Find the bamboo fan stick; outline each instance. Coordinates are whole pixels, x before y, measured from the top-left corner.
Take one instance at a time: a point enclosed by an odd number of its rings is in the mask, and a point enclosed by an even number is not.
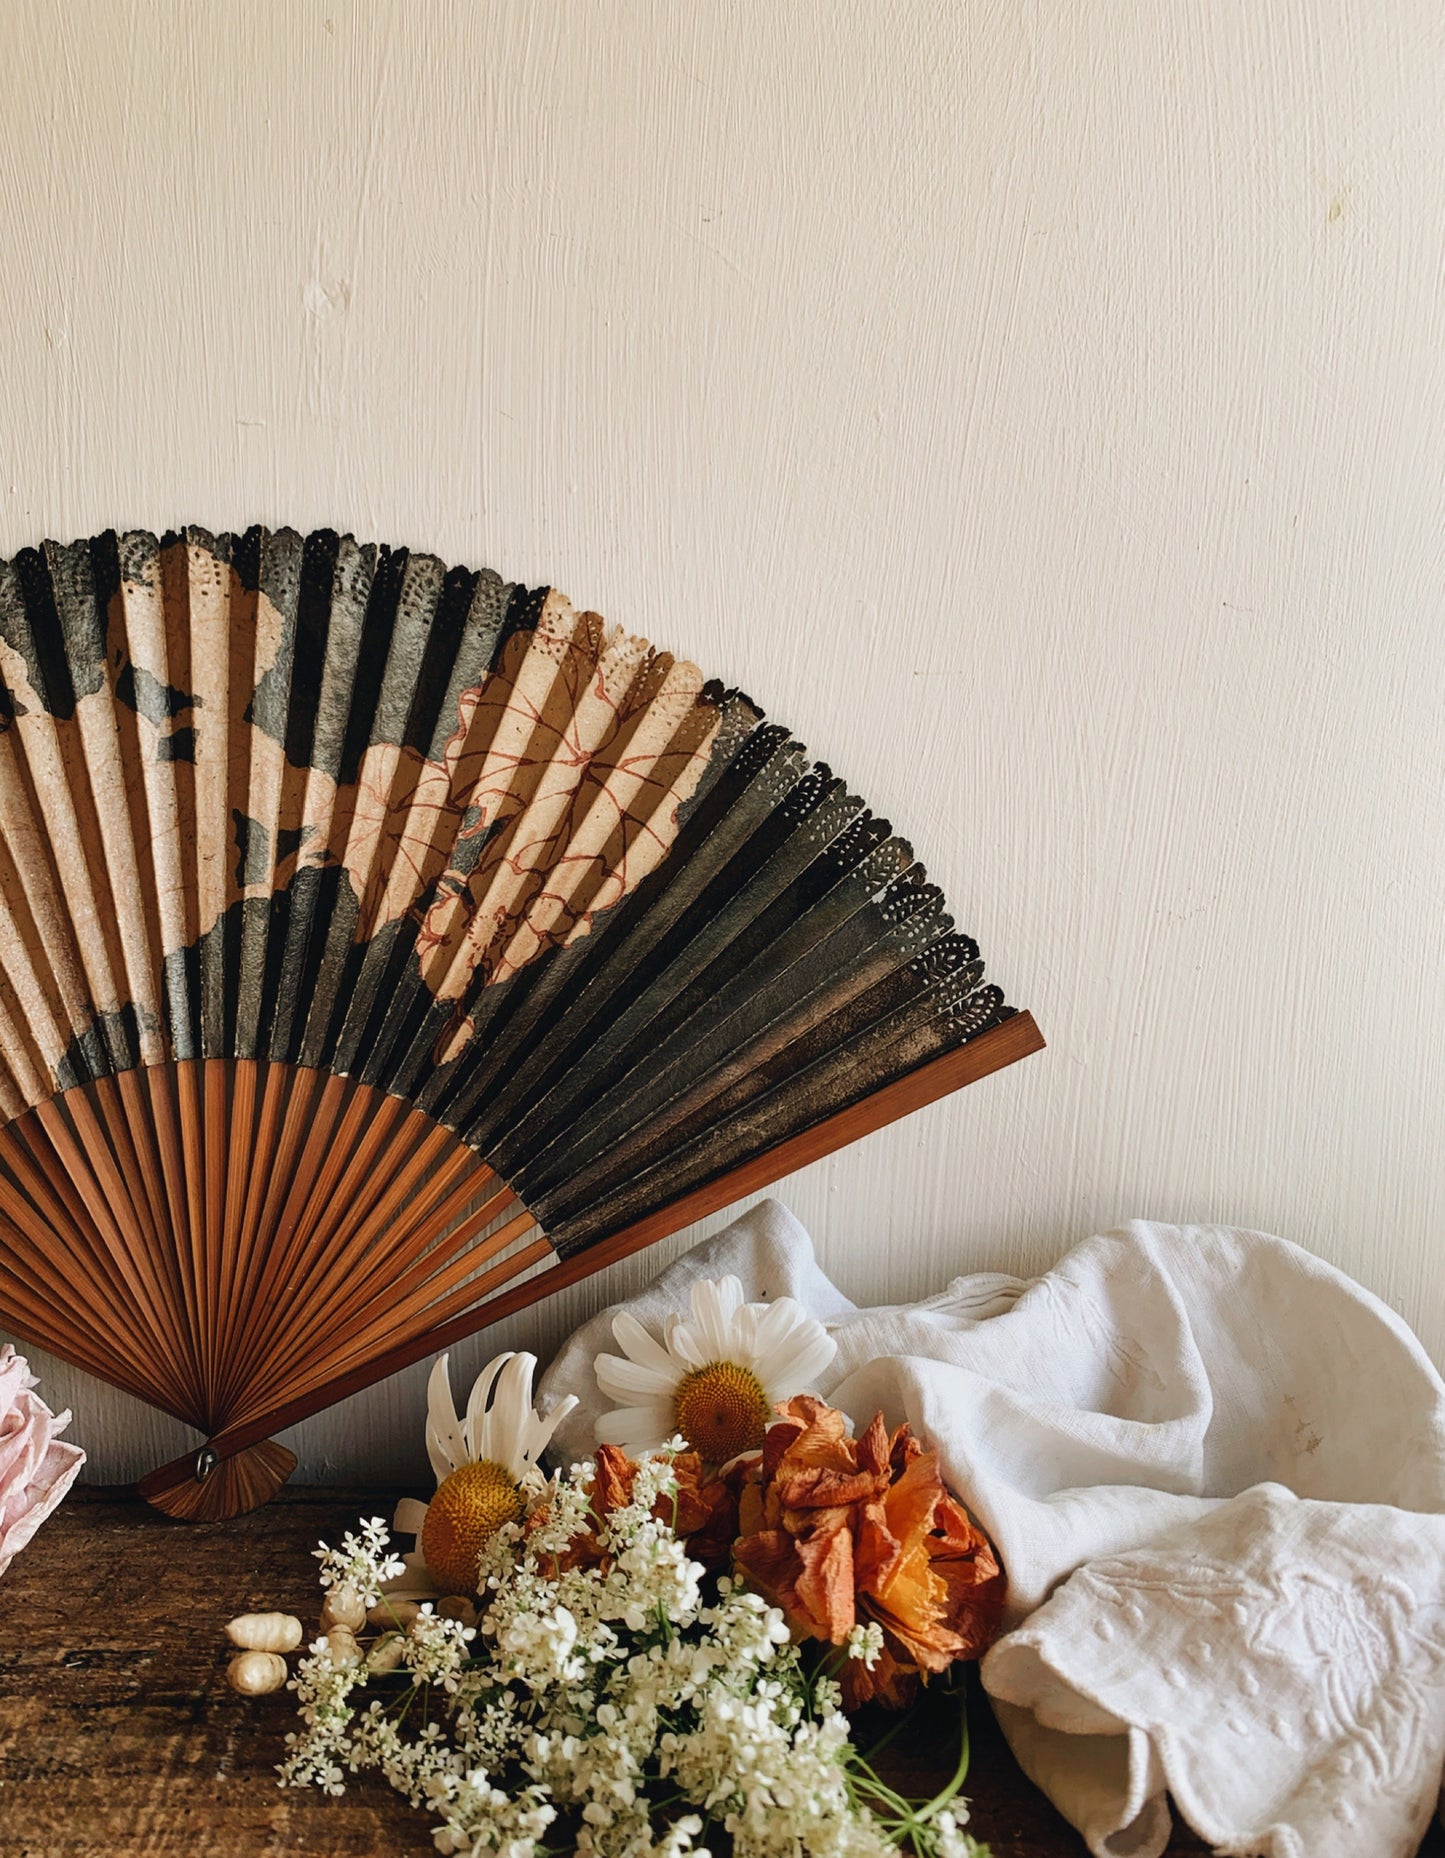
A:
[[[261,1306],[250,1347],[241,1351],[231,1385],[243,1383],[257,1373],[271,1371],[271,1362],[293,1327],[307,1316],[306,1295],[319,1272],[344,1269],[348,1257],[345,1251],[338,1252],[336,1241],[325,1247],[313,1240],[309,1250],[294,1233],[292,1245],[284,1248],[273,1232],[267,1240],[272,1252],[257,1293]],[[372,1222],[378,1234],[386,1229],[411,1183],[424,1174],[433,1157],[445,1144],[445,1131],[430,1132],[444,1140],[433,1141],[429,1135],[410,1155],[400,1176],[388,1179],[384,1170],[377,1169],[373,1180],[381,1186],[380,1202]],[[283,1306],[267,1295],[268,1283],[288,1282],[290,1289]]]
[[[38,979],[24,943],[24,932],[14,919],[26,907],[23,891],[18,892],[19,878],[7,861],[8,848],[0,835],[0,892],[7,909],[0,912],[0,982],[9,982],[9,997],[0,985],[0,1049],[7,1078],[5,1117],[7,1121],[23,1113],[24,1108],[50,1093],[49,1070],[42,1055],[40,1039],[46,1038],[53,1048],[64,1043],[54,1014],[38,1007],[32,1017],[12,1009],[12,1000],[39,998]]]
[[[133,1372],[144,1373],[152,1386],[161,1390],[156,1402],[173,1411],[178,1397],[183,1410],[194,1410],[194,1404],[166,1381],[161,1346],[148,1333],[113,1266],[108,1252],[82,1207],[73,1222],[53,1193],[43,1172],[28,1155],[9,1152],[5,1156],[5,1171],[0,1173],[0,1211],[29,1246],[35,1275],[44,1277],[63,1292],[58,1307],[86,1326],[115,1361],[130,1364]],[[13,1272],[7,1298],[24,1295],[24,1272]],[[89,1255],[94,1262],[94,1277],[77,1272],[75,1263]],[[60,1163],[52,1156],[50,1166],[63,1173]],[[127,1311],[136,1328],[127,1327]]]
[[[269,1183],[264,1168],[253,1163],[246,1186],[245,1206],[238,1238],[241,1261],[241,1276],[223,1338],[223,1355],[233,1360],[236,1337],[247,1334],[255,1316],[254,1300],[265,1260],[265,1250],[261,1237],[261,1224]],[[262,1156],[276,1153],[288,1084],[288,1068],[278,1064],[266,1066],[252,1154]],[[229,1398],[229,1384],[222,1394],[223,1399]]]
[[[277,1371],[283,1374],[296,1355],[329,1340],[333,1329],[348,1309],[366,1306],[384,1285],[401,1293],[414,1281],[421,1281],[447,1257],[465,1250],[474,1268],[495,1250],[489,1239],[473,1249],[471,1242],[517,1201],[507,1187],[485,1201],[481,1208],[452,1229],[455,1218],[475,1197],[474,1183],[469,1180],[433,1213],[417,1222],[400,1223],[386,1248],[377,1247],[369,1254],[365,1269],[349,1270],[340,1262],[308,1312],[309,1321],[289,1338],[291,1354]]]
[[[207,1282],[210,1294],[206,1323],[212,1353],[211,1394],[213,1400],[220,1371],[220,1335],[224,1277],[228,1275],[224,1246],[224,1218],[229,1160],[227,1066],[222,1060],[207,1058],[202,1065],[201,1082],[203,1141],[208,1163],[205,1178],[204,1238]]]
[[[178,1088],[173,1069],[166,1067],[146,1071],[144,1088],[154,1113],[157,1144],[164,1182],[173,1248],[189,1318],[188,1326],[196,1368],[196,1388],[204,1386],[204,1358],[201,1331],[201,1293],[190,1226],[189,1198],[185,1168],[185,1144],[182,1132]]]
[[[68,1170],[48,1142],[34,1153],[0,1135],[0,1158],[15,1187],[67,1243],[78,1244],[103,1272],[108,1271],[109,1255]],[[112,1277],[109,1288],[113,1296],[117,1288]]]
[[[415,1148],[415,1118],[410,1119],[397,1133],[385,1168],[377,1165],[377,1179],[391,1184],[379,1205],[349,1223],[326,1245],[318,1242],[311,1281],[318,1295],[325,1297],[347,1287],[360,1296],[370,1287],[379,1272],[411,1256],[414,1233],[436,1237],[497,1179],[473,1152],[449,1142],[450,1151],[429,1179],[414,1187],[420,1151]],[[392,1211],[404,1181],[411,1194]],[[504,1189],[502,1198],[511,1199],[510,1189]],[[402,1162],[396,1173],[391,1172],[393,1163]],[[461,1185],[451,1187],[460,1174]]]
[[[411,1195],[420,1189],[425,1200],[448,1189],[458,1174],[478,1168],[478,1158],[470,1151],[460,1149],[448,1132],[433,1124],[398,1172],[388,1177],[379,1169],[377,1175],[383,1189],[366,1211],[354,1208],[327,1249],[323,1268],[328,1276],[345,1272],[387,1236]],[[419,1185],[435,1166],[436,1172],[424,1189]]]
[[[253,1356],[263,1374],[271,1375],[278,1341],[309,1310],[311,1278],[318,1258],[317,1224],[337,1202],[343,1183],[367,1172],[380,1138],[365,1127],[365,1117],[374,1106],[353,1093],[336,1125],[325,1141],[315,1145],[322,1165],[311,1173],[302,1169],[275,1226],[265,1236],[265,1243],[278,1253],[271,1266],[276,1281],[288,1287],[284,1305],[262,1321],[266,1329],[264,1349]],[[321,1102],[323,1133],[347,1094],[347,1081],[332,1076],[323,1087]],[[236,1360],[230,1385],[246,1372],[245,1361]],[[382,1111],[383,1129],[390,1116]]]
[[[41,927],[62,895],[49,835],[42,830],[43,816],[27,763],[17,748],[13,731],[0,734],[0,820],[3,824],[3,855],[0,859],[0,892],[8,921],[0,935],[5,974],[15,994],[16,1012],[6,1014],[19,1033],[24,1058],[29,1058],[30,1034],[39,1040],[43,1050],[58,1051],[93,1018],[79,954],[73,947],[46,948]],[[40,1069],[26,1093],[29,1103],[37,1102],[51,1091],[50,1066],[39,1051]]]
[[[28,1275],[31,1263],[0,1245],[0,1260],[10,1262],[4,1305],[7,1321],[21,1327],[37,1344],[147,1404],[171,1413],[194,1426],[199,1423],[194,1414],[174,1408],[165,1386],[135,1366],[131,1345],[122,1351],[98,1338],[94,1330],[76,1321],[69,1311],[63,1326],[54,1320],[57,1306],[53,1298],[58,1286],[43,1269],[33,1272],[37,1285],[51,1288],[52,1300],[44,1303],[24,1289],[24,1275]]]
[[[376,1338],[368,1335],[355,1339],[343,1355],[326,1360],[292,1390],[291,1401],[297,1408],[308,1403],[310,1412],[334,1403],[327,1390],[341,1377],[349,1381],[365,1371],[347,1364],[368,1361],[374,1344],[401,1335],[391,1343],[390,1355],[412,1347],[409,1363],[431,1351],[424,1341],[432,1332],[430,1321],[433,1312],[429,1306],[422,1312],[422,1320],[399,1329],[390,1323]],[[466,1287],[466,1298],[471,1301],[486,1296],[536,1264],[555,1255],[545,1238],[539,1237],[513,1255],[504,1258]],[[232,1436],[248,1438],[253,1431],[258,1439],[281,1428],[264,1415],[259,1422],[249,1422],[243,1415],[212,1443],[223,1453],[244,1448],[226,1443]],[[191,1460],[178,1460],[181,1478],[189,1471]],[[372,1383],[369,1376],[358,1380],[354,1392]],[[412,1348],[417,1336],[424,1338],[420,1349]]]
[[[241,1452],[311,1414],[466,1338],[480,1328],[499,1321],[816,1160],[907,1114],[1043,1048],[1044,1042],[1030,1013],[1021,1012],[866,1097],[578,1253],[562,1258],[536,1277],[481,1304],[476,1303],[340,1373],[267,1405],[264,1410],[221,1429],[208,1444],[221,1457]],[[150,1496],[176,1486],[193,1474],[193,1460],[182,1457],[144,1479],[142,1493]],[[528,1264],[543,1262],[552,1250],[542,1238],[531,1249]]]
[[[291,1364],[325,1343],[329,1328],[355,1310],[365,1310],[376,1302],[384,1286],[390,1296],[390,1275],[416,1251],[432,1243],[440,1229],[435,1220],[424,1220],[417,1231],[409,1208],[399,1221],[386,1227],[377,1244],[362,1254],[358,1240],[353,1242],[354,1259],[332,1254],[325,1259],[327,1269],[315,1279],[306,1298],[297,1300],[294,1314],[283,1330],[276,1331],[262,1374],[254,1377],[263,1384],[283,1384]],[[495,1200],[499,1208],[513,1199],[508,1189]]]
[[[371,1094],[353,1090],[330,1148],[297,1223],[297,1231],[304,1241],[303,1251],[324,1240],[327,1226],[348,1204],[358,1182],[369,1177],[377,1165],[386,1138],[405,1106],[397,1098],[383,1097],[378,1103]]]
[[[140,710],[119,702],[113,710],[127,748],[130,769],[140,769],[138,788],[132,796],[137,853],[150,881],[142,885],[141,896],[155,944],[153,959],[158,969],[164,964],[164,950],[186,947],[195,939],[194,902],[182,877],[182,822],[174,759],[142,749],[143,725]],[[129,663],[153,666],[158,685],[167,690],[189,690],[188,643],[178,656],[172,647],[162,600],[163,576],[128,576],[122,557],[130,552],[124,542],[118,542],[116,566],[120,577],[118,627]],[[172,1035],[178,1018],[186,1017],[184,994],[171,1007]],[[151,717],[144,725],[146,742],[158,723]]]
[[[310,1069],[276,1066],[277,1094],[274,1119],[262,1121],[268,1139],[265,1153],[274,1157],[269,1175],[257,1170],[264,1189],[252,1228],[248,1211],[248,1228],[252,1231],[261,1255],[250,1309],[259,1315],[274,1307],[280,1288],[279,1272],[282,1261],[274,1237],[290,1187],[294,1181],[314,1105],[325,1082],[320,1073]],[[266,1098],[271,1095],[269,1077]]]
[[[185,1226],[195,1291],[198,1342],[201,1356],[203,1393],[208,1405],[213,1397],[215,1376],[214,1335],[208,1321],[211,1299],[205,1248],[204,1165],[204,1140],[200,1101],[199,1066],[188,1062],[177,1067],[177,1105],[185,1202]]]
[[[84,845],[91,847],[90,874],[97,903],[105,914],[105,937],[112,943],[114,972],[126,985],[107,999],[128,998],[135,1006],[135,1034],[142,1063],[157,1063],[164,1057],[155,966],[143,911],[126,906],[143,894],[135,841],[131,833],[126,774],[112,707],[77,703],[61,740],[74,811]],[[59,628],[69,647],[104,665],[108,688],[114,668],[105,644],[106,617],[96,598],[95,565],[88,543],[46,546]]]
[[[247,1188],[252,1171],[253,1141],[257,1104],[257,1064],[251,1060],[236,1060],[232,1066],[229,1140],[221,1243],[223,1264],[217,1344],[220,1361],[225,1364],[232,1331],[238,1284],[243,1270],[242,1235]]]
[[[12,1318],[40,1286],[52,1293],[67,1287],[67,1269],[74,1266],[59,1242],[68,1236],[61,1227],[48,1230],[27,1199],[17,1194],[8,1179],[0,1177],[0,1208],[10,1229],[0,1238],[9,1266],[4,1272],[6,1309]],[[107,1299],[100,1287],[85,1286],[74,1300],[74,1307],[62,1303],[61,1326],[73,1325],[78,1334],[89,1336],[102,1354],[124,1360],[135,1352],[118,1323],[124,1319],[115,1299]]]
[[[156,1121],[141,1081],[151,1073],[132,1069],[122,1072],[117,1080],[120,1110],[141,1177],[152,1230],[158,1235],[168,1231],[169,1197],[164,1168],[157,1143]],[[192,1329],[186,1318],[186,1300],[180,1260],[173,1244],[166,1243],[157,1254],[156,1267],[163,1273],[168,1301],[174,1313],[175,1324],[182,1339],[181,1360],[189,1360],[199,1376],[199,1358]],[[109,1092],[97,1092],[103,1105],[111,1105]]]
[[[397,1161],[411,1161],[417,1144],[413,1132],[404,1129],[399,1154],[392,1151],[398,1129],[407,1113],[404,1102],[354,1085],[346,1116],[355,1145],[348,1158],[338,1143],[333,1158],[338,1165],[335,1179],[327,1169],[317,1183],[298,1228],[298,1302],[308,1297],[314,1284],[339,1266],[348,1232],[363,1221],[367,1211],[386,1193],[395,1176]]]
[[[320,1080],[319,1091],[312,1086],[293,1091],[282,1126],[281,1149],[289,1158],[278,1163],[277,1175],[289,1180],[289,1188],[275,1212],[274,1224],[266,1227],[268,1256],[258,1291],[258,1300],[263,1310],[274,1310],[278,1319],[285,1320],[295,1302],[290,1274],[299,1249],[297,1224],[327,1150],[346,1088],[344,1080],[331,1074],[307,1073],[306,1077]],[[243,1376],[253,1367],[266,1344],[268,1329],[255,1334],[237,1362],[237,1376]]]
[[[96,1088],[95,1110],[116,1163],[123,1189],[140,1241],[138,1252],[139,1266],[159,1327],[164,1330],[170,1359],[181,1377],[190,1354],[185,1337],[183,1314],[174,1273],[164,1267],[170,1248],[163,1236],[165,1228],[157,1223],[147,1185],[131,1136],[122,1098],[111,1088]]]
[[[57,1240],[69,1238],[72,1244],[80,1244],[79,1236],[67,1234],[64,1225],[38,1218],[29,1200],[15,1191],[8,1179],[0,1175],[0,1211],[29,1248],[23,1253],[6,1244],[5,1251],[13,1263],[5,1276],[5,1308],[11,1320],[21,1320],[24,1311],[37,1308],[26,1281],[44,1285],[57,1300],[51,1307],[65,1312],[65,1327],[59,1328],[47,1317],[47,1334],[74,1334],[88,1339],[103,1378],[113,1378],[119,1373],[132,1380],[142,1376],[149,1390],[143,1397],[170,1409],[173,1396],[163,1379],[140,1365],[134,1337],[123,1328],[122,1307],[115,1298],[106,1299],[101,1286],[77,1285],[72,1298],[70,1280],[74,1270],[74,1251],[68,1257]]]
[[[137,1322],[143,1344],[160,1365],[165,1360],[161,1337],[156,1330],[145,1263],[137,1258],[134,1228],[123,1222],[126,1197],[108,1149],[100,1135],[83,1092],[76,1091],[68,1106],[87,1139],[86,1149],[76,1142],[55,1099],[39,1107],[36,1113],[51,1142],[59,1168],[81,1199],[88,1219],[77,1222],[83,1234],[88,1226],[96,1238],[90,1247],[119,1299]],[[9,1160],[18,1175],[18,1156]],[[90,1164],[92,1159],[99,1165],[100,1178]]]
[[[475,1277],[476,1260],[470,1255],[454,1261],[426,1282],[423,1289],[387,1311],[387,1332],[397,1335],[409,1334],[422,1335],[457,1314],[474,1306],[494,1275],[498,1282],[507,1281],[538,1259],[555,1255],[550,1242],[541,1234],[532,1215],[524,1210],[477,1250],[487,1257],[506,1250],[528,1231],[539,1234],[528,1246],[506,1258],[481,1278]]]
[[[347,1079],[329,1072],[324,1079],[305,1133],[305,1138],[276,1227],[276,1240],[282,1248],[283,1281],[288,1281],[289,1268],[301,1246],[303,1214],[336,1139],[336,1125],[342,1113],[348,1087]]]
[[[232,745],[231,708],[232,629],[230,624],[232,575],[206,544],[211,539],[195,529],[187,529],[182,543],[192,686],[200,701],[200,727],[194,732],[189,784],[193,792],[196,830],[189,843],[193,856],[194,886],[202,926],[219,923],[227,909],[228,785]],[[225,1008],[224,942],[213,935],[204,935],[200,945],[200,1022],[203,1053],[213,1055],[222,1049]],[[183,1125],[188,1089],[199,1090],[198,1077],[182,1089]]]
[[[254,584],[242,575],[230,631],[232,647],[231,686],[239,692],[265,688],[275,712],[289,715],[303,565],[294,537],[252,537],[240,546]],[[304,835],[304,822],[299,807],[307,773],[273,750],[272,742],[249,727],[239,703],[240,723],[232,729],[233,751],[229,759],[235,813],[248,819],[248,851],[253,831],[257,846],[278,847],[287,842],[282,833]],[[254,1060],[260,1043],[264,988],[262,984],[273,927],[270,912],[253,904],[243,911],[233,990],[236,1015],[232,1046],[236,1058]],[[248,858],[238,876],[238,888],[251,890],[256,876]],[[263,606],[262,583],[268,588],[264,603],[280,622],[273,626]]]
[[[381,1338],[389,1329],[406,1330],[436,1304],[446,1290],[475,1276],[481,1263],[505,1250],[523,1233],[536,1227],[535,1219],[526,1209],[489,1237],[439,1268],[430,1254],[399,1275],[385,1306],[380,1310],[364,1307],[334,1328],[320,1332],[325,1339],[318,1344],[327,1355],[343,1351],[350,1342]],[[298,1346],[278,1368],[276,1385],[283,1386],[302,1345]],[[476,1290],[469,1291],[469,1300],[475,1300]],[[466,1225],[480,1231],[473,1220]]]

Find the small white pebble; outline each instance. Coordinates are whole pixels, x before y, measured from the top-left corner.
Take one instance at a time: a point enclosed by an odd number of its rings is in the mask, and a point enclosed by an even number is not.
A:
[[[369,1676],[381,1675],[395,1670],[403,1660],[404,1640],[399,1634],[392,1634],[384,1638],[371,1648],[367,1658],[367,1671]]]
[[[465,1626],[474,1627],[477,1622],[478,1614],[472,1602],[464,1596],[455,1595],[442,1598],[437,1602],[436,1611],[438,1617],[445,1619],[458,1621]]]
[[[284,1659],[277,1653],[257,1650],[246,1650],[232,1658],[227,1668],[227,1680],[235,1692],[244,1695],[264,1695],[280,1689],[287,1679],[287,1667]]]
[[[390,1600],[384,1598],[367,1612],[366,1619],[374,1627],[384,1629],[396,1626],[405,1627],[419,1615],[419,1606],[415,1602],[403,1600]]]
[[[321,1628],[324,1633],[337,1625],[353,1632],[359,1630],[366,1620],[366,1609],[359,1594],[352,1587],[337,1587],[328,1592],[321,1615]]]
[[[242,1614],[229,1621],[225,1629],[228,1637],[234,1645],[245,1650],[279,1653],[293,1651],[301,1644],[303,1627],[297,1617],[279,1612]]]
[[[336,1669],[348,1668],[361,1662],[362,1654],[354,1634],[348,1626],[335,1625],[326,1633],[329,1660]]]

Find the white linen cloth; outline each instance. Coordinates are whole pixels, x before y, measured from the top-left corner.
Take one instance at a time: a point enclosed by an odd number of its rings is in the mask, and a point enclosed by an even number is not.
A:
[[[678,1260],[627,1307],[649,1328],[686,1309],[693,1280],[736,1273],[751,1300],[793,1296],[831,1329],[839,1354],[817,1390],[862,1425],[880,1407],[891,1424],[905,1419],[939,1452],[943,1476],[995,1541],[1010,1579],[1009,1631],[982,1661],[982,1676],[1020,1763],[1081,1832],[1096,1858],[1158,1858],[1169,1840],[1168,1792],[1191,1825],[1220,1851],[1280,1858],[1412,1858],[1440,1791],[1445,1731],[1445,1385],[1404,1321],[1345,1275],[1283,1239],[1230,1229],[1141,1223],[1084,1241],[1039,1280],[972,1275],[918,1305],[857,1310],[818,1269],[807,1233],[771,1200]],[[553,1441],[563,1458],[586,1457],[602,1410],[591,1362],[613,1346],[608,1310],[576,1332],[538,1390],[543,1411],[568,1392],[581,1402]]]

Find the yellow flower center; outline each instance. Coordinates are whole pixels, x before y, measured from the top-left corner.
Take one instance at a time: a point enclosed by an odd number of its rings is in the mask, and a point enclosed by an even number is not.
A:
[[[525,1508],[511,1471],[492,1460],[465,1464],[445,1478],[428,1506],[420,1543],[427,1569],[444,1594],[472,1595],[477,1591],[478,1559],[485,1541],[501,1524],[520,1520]]]
[[[709,1462],[722,1463],[743,1452],[759,1449],[773,1414],[764,1388],[754,1372],[731,1361],[716,1361],[689,1373],[679,1382],[674,1401],[674,1422],[687,1444]]]

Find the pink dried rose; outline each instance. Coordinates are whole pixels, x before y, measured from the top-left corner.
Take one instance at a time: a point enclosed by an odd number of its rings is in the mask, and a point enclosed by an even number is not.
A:
[[[86,1457],[82,1449],[57,1438],[71,1419],[68,1411],[55,1415],[33,1391],[37,1383],[25,1360],[9,1343],[0,1348],[0,1576],[67,1493]]]

